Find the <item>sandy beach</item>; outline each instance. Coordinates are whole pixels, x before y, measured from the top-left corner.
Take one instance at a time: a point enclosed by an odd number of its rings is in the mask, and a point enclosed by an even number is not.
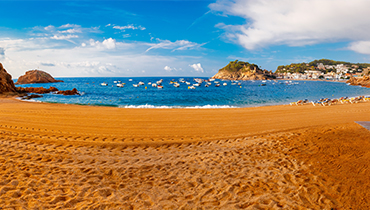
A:
[[[229,109],[132,109],[24,102],[11,98],[0,98],[0,209],[352,209],[370,209],[370,174],[368,170],[370,162],[370,131],[359,125],[354,121],[370,121],[370,102],[362,102],[355,104],[341,104],[329,106],[276,106]]]

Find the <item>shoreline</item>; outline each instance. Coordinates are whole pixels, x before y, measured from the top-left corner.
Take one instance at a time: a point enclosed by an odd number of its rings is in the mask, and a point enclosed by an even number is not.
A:
[[[370,175],[367,171],[370,160],[370,131],[358,125],[355,121],[370,121],[370,102],[325,106],[292,106],[288,105],[242,108],[216,109],[124,109],[120,108],[48,103],[39,103],[20,101],[14,98],[0,98],[0,162],[4,166],[0,173],[0,208],[58,208],[79,209],[83,208],[134,209],[194,209],[199,207],[209,209],[238,209],[242,208],[287,209],[369,209],[370,202],[367,198],[369,193]]]
[[[327,125],[328,118],[338,122],[348,123],[356,121],[368,121],[370,114],[366,113],[367,108],[370,107],[370,103],[366,102],[362,102],[354,104],[340,104],[329,106],[313,106],[309,104],[301,106],[279,105],[269,106],[215,109],[176,109],[150,108],[146,109],[138,108],[124,108],[105,106],[76,105],[68,104],[20,101],[20,100],[12,98],[0,98],[1,103],[14,114],[24,112],[22,111],[16,111],[15,106],[19,110],[27,110],[31,109],[35,112],[31,112],[23,111],[28,114],[26,116],[18,115],[13,116],[20,123],[28,124],[28,120],[46,117],[37,115],[39,109],[43,110],[46,109],[50,113],[56,113],[59,119],[54,116],[44,121],[51,125],[57,123],[66,125],[77,130],[83,130],[83,127],[91,128],[90,124],[93,124],[102,129],[97,133],[104,133],[107,135],[117,134],[125,138],[121,131],[127,131],[134,137],[140,133],[140,138],[153,139],[152,135],[160,136],[166,133],[169,138],[183,135],[190,139],[193,136],[197,136],[201,139],[220,138],[220,135],[226,138],[253,134],[261,132],[269,132],[278,130],[293,129],[304,127]],[[77,119],[75,121],[68,120],[68,117]],[[62,112],[65,116],[59,116]],[[95,130],[90,130],[92,132],[98,132]],[[125,126],[121,130],[120,126]],[[358,109],[362,107],[365,109]]]

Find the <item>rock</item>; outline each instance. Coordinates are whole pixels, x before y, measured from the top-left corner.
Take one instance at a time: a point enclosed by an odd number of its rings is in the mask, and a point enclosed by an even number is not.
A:
[[[28,95],[21,98],[24,100],[29,100],[35,98],[39,98],[44,97],[42,95],[32,94],[30,95]]]
[[[44,94],[52,92],[56,94],[71,95],[79,95],[79,94],[76,88],[74,88],[71,90],[59,91],[57,88],[53,87],[49,87],[49,89],[47,89],[43,87],[28,87],[24,88],[22,87],[18,87],[16,88],[19,93],[31,93]]]
[[[70,95],[79,95],[79,94],[76,88],[71,89],[73,90],[59,91],[58,90],[57,94]]]
[[[4,69],[2,64],[0,62],[0,94],[5,93],[10,93],[8,92],[15,93],[16,91],[16,89],[11,75],[7,73],[8,72]]]
[[[48,83],[63,82],[62,80],[58,80],[54,79],[51,75],[43,71],[39,70],[29,70],[31,71],[27,71],[25,75],[19,77],[16,83],[14,84],[24,84],[41,83]]]
[[[361,86],[370,88],[370,76],[362,76],[364,77],[354,78],[356,77],[352,77],[345,83],[349,83],[351,85],[357,86]]]
[[[30,93],[45,94],[47,93],[54,92],[58,91],[58,89],[54,87],[49,87],[49,89],[47,89],[43,87],[28,87],[24,88],[22,87],[18,87],[16,88],[18,92],[23,93]]]

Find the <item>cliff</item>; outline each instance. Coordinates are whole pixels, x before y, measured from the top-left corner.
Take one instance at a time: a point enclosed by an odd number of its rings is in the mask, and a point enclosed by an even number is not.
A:
[[[351,85],[357,86],[361,86],[370,88],[370,76],[366,76],[358,78],[352,77],[345,83],[349,83]]]
[[[29,70],[31,71],[27,71],[26,74],[20,77],[19,78],[15,84],[24,84],[41,83],[48,83],[63,82],[62,80],[58,80],[54,79],[51,75],[43,71],[39,70]]]
[[[258,80],[275,79],[276,77],[274,73],[271,72],[273,71],[261,70],[257,65],[253,64],[249,64],[248,62],[239,61],[238,60],[230,62],[227,66],[226,66],[221,69],[220,69],[218,73],[211,78],[216,79],[237,80]]]
[[[7,73],[8,72],[4,69],[2,64],[0,62],[0,94],[5,93],[11,92],[14,93],[16,92],[16,89],[11,75]]]

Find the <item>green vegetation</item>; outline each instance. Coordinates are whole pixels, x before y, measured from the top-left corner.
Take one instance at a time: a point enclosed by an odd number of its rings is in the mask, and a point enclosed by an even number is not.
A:
[[[250,70],[248,69],[255,70],[259,70],[259,67],[255,64],[249,64],[251,63],[236,60],[234,61],[232,61],[227,65],[221,69],[219,70],[223,70],[231,72],[236,72],[242,70],[240,71],[246,70]]]
[[[319,60],[315,60],[308,63],[293,63],[289,65],[282,65],[277,67],[276,73],[305,73],[305,71],[311,70],[315,70],[323,72],[323,73],[327,73],[332,71],[336,71],[335,66],[339,64],[342,64],[348,67],[352,67],[357,70],[358,69],[364,69],[368,67],[370,67],[370,64],[366,63],[353,63],[341,61],[337,61],[326,59],[321,59]],[[329,65],[334,67],[332,68],[319,69],[317,65],[321,63],[325,66]]]

